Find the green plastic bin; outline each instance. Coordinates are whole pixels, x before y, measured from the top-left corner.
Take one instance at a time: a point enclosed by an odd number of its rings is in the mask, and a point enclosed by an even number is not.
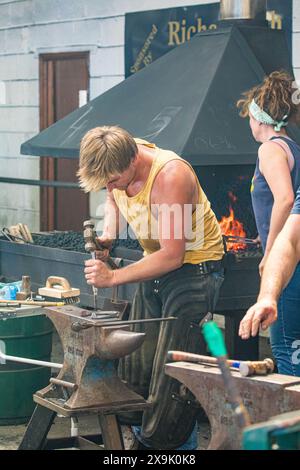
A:
[[[28,422],[31,416],[35,406],[32,396],[36,391],[46,386],[49,382],[51,372],[51,368],[17,363],[8,361],[5,365],[0,363],[0,425],[20,424]],[[41,360],[50,361],[52,345],[52,337],[53,327],[51,322],[39,309],[38,312],[21,313],[14,317],[3,319],[0,318],[0,336],[1,346],[5,345],[5,353],[9,355]]]

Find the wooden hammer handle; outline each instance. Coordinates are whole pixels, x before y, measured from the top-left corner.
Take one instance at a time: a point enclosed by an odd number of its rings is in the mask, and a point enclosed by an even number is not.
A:
[[[110,267],[112,270],[120,268],[115,264],[115,263],[111,257],[109,255],[106,260],[106,262]]]

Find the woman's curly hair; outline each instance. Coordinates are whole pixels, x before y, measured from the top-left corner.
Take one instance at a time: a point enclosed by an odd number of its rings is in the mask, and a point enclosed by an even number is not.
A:
[[[298,124],[300,123],[300,92],[295,85],[295,81],[287,72],[282,70],[283,71],[273,71],[270,75],[265,77],[263,83],[243,93],[243,97],[237,102],[237,106],[240,110],[240,116],[245,117],[249,116],[249,106],[253,99],[255,100],[256,104],[268,114],[276,121],[282,121],[285,115],[288,117],[284,120]]]

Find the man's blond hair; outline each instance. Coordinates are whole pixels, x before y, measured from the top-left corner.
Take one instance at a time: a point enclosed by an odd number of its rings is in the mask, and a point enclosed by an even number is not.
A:
[[[77,175],[81,186],[85,192],[96,191],[106,186],[107,182],[113,177],[125,171],[130,165],[138,151],[134,138],[125,130],[116,126],[105,126],[94,128],[87,132],[82,139],[80,147],[79,169]]]

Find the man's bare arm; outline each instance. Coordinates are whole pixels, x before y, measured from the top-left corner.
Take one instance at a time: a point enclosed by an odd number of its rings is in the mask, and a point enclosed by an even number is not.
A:
[[[280,295],[281,291],[285,288],[292,276],[296,266],[300,259],[300,215],[296,214],[289,215],[289,217],[284,227],[278,236],[270,253],[265,269],[265,273],[262,278],[261,286],[258,300],[268,297],[277,301]]]
[[[103,232],[100,239],[105,239],[112,240],[116,239],[121,232],[126,228],[126,222],[122,215],[121,215],[114,199],[113,193],[111,191],[107,191],[105,206],[104,211],[104,215]]]
[[[285,288],[292,276],[296,267],[300,260],[300,215],[292,214],[289,217],[284,227],[278,236],[269,254],[263,274],[260,291],[257,303],[250,308],[241,322],[239,330],[239,335],[244,339],[248,339],[251,335],[256,336],[259,331],[260,324],[264,330],[277,320],[277,301],[283,289]]]
[[[170,231],[168,236],[165,235],[168,231],[165,224],[167,221],[163,210],[159,210],[158,216],[159,228],[159,237],[160,249],[154,253],[145,257],[139,261],[116,271],[108,271],[101,261],[96,261],[90,260],[86,262],[86,267],[85,272],[87,276],[88,283],[96,285],[98,287],[106,287],[151,279],[161,276],[182,266],[185,253],[185,241],[184,217],[182,217],[182,221],[178,222],[171,217]],[[191,204],[193,191],[194,176],[190,169],[184,164],[180,164],[180,170],[175,166],[159,174],[155,182],[156,188],[156,194],[159,194],[155,201],[156,206],[164,205],[169,206],[175,204],[181,208],[183,214],[185,204]],[[178,231],[178,223],[181,224],[181,237],[177,237]]]

